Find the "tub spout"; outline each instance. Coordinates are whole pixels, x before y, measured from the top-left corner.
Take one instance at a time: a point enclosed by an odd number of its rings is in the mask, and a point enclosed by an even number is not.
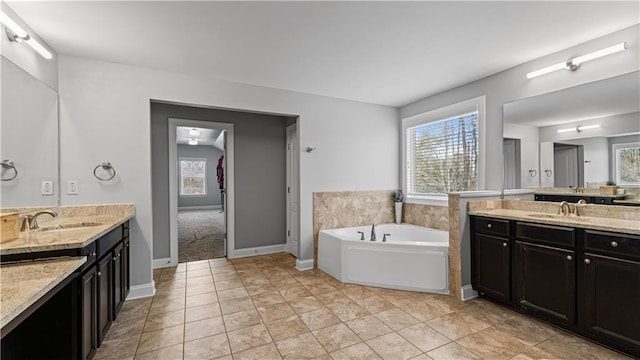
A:
[[[376,234],[375,232],[377,224],[375,223],[373,223],[371,230],[371,240],[369,241],[376,241]]]

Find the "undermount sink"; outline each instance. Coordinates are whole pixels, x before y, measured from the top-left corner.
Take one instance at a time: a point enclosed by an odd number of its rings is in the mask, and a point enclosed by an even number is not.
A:
[[[81,222],[83,223],[61,224],[52,226],[42,227],[34,231],[43,232],[51,232],[55,231],[55,232],[75,230],[80,230],[80,229],[102,225],[101,223],[93,222]]]
[[[574,215],[549,214],[547,213],[531,213],[526,215],[529,217],[544,219],[563,219],[575,221],[578,220],[582,220],[582,218],[578,216]]]

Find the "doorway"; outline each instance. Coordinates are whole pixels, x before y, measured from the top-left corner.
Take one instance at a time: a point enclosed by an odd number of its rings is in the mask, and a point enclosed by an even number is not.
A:
[[[503,145],[504,167],[504,172],[503,189],[517,189],[521,188],[521,172],[520,139],[503,138]]]
[[[183,262],[202,260],[228,256],[234,242],[234,220],[233,215],[234,203],[233,180],[234,171],[233,136],[233,124],[183,119],[169,118],[169,160],[170,260],[173,265]]]
[[[578,145],[554,143],[554,187],[560,187],[569,188],[584,187],[584,159],[583,147],[582,145]]]

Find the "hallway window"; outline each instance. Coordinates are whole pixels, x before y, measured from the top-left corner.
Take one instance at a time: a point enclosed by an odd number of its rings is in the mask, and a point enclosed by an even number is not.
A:
[[[404,189],[409,199],[413,198],[418,200],[426,199],[430,196],[439,196],[452,192],[479,190],[483,188],[482,167],[482,137],[484,110],[484,97],[480,97],[403,120],[404,166]]]
[[[615,177],[615,181],[617,185],[629,186],[640,186],[640,143],[626,143],[624,144],[615,144],[613,145]]]
[[[206,158],[179,158],[180,168],[180,196],[202,196],[207,195],[206,182]]]

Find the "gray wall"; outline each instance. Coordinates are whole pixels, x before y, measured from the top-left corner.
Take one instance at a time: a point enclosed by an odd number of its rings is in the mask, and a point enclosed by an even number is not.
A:
[[[169,258],[169,195],[168,172],[168,118],[176,118],[227,123],[234,123],[235,161],[235,248],[240,249],[286,243],[286,128],[287,118],[278,116],[176,105],[156,102],[151,102],[152,197],[153,209],[153,259]]]
[[[206,186],[207,196],[178,196],[178,207],[208,206],[221,205],[219,186],[217,180],[217,169],[218,159],[223,155],[222,151],[212,146],[190,145],[177,145],[178,159],[183,158],[206,158],[207,162],[206,167],[206,172],[207,182]]]

